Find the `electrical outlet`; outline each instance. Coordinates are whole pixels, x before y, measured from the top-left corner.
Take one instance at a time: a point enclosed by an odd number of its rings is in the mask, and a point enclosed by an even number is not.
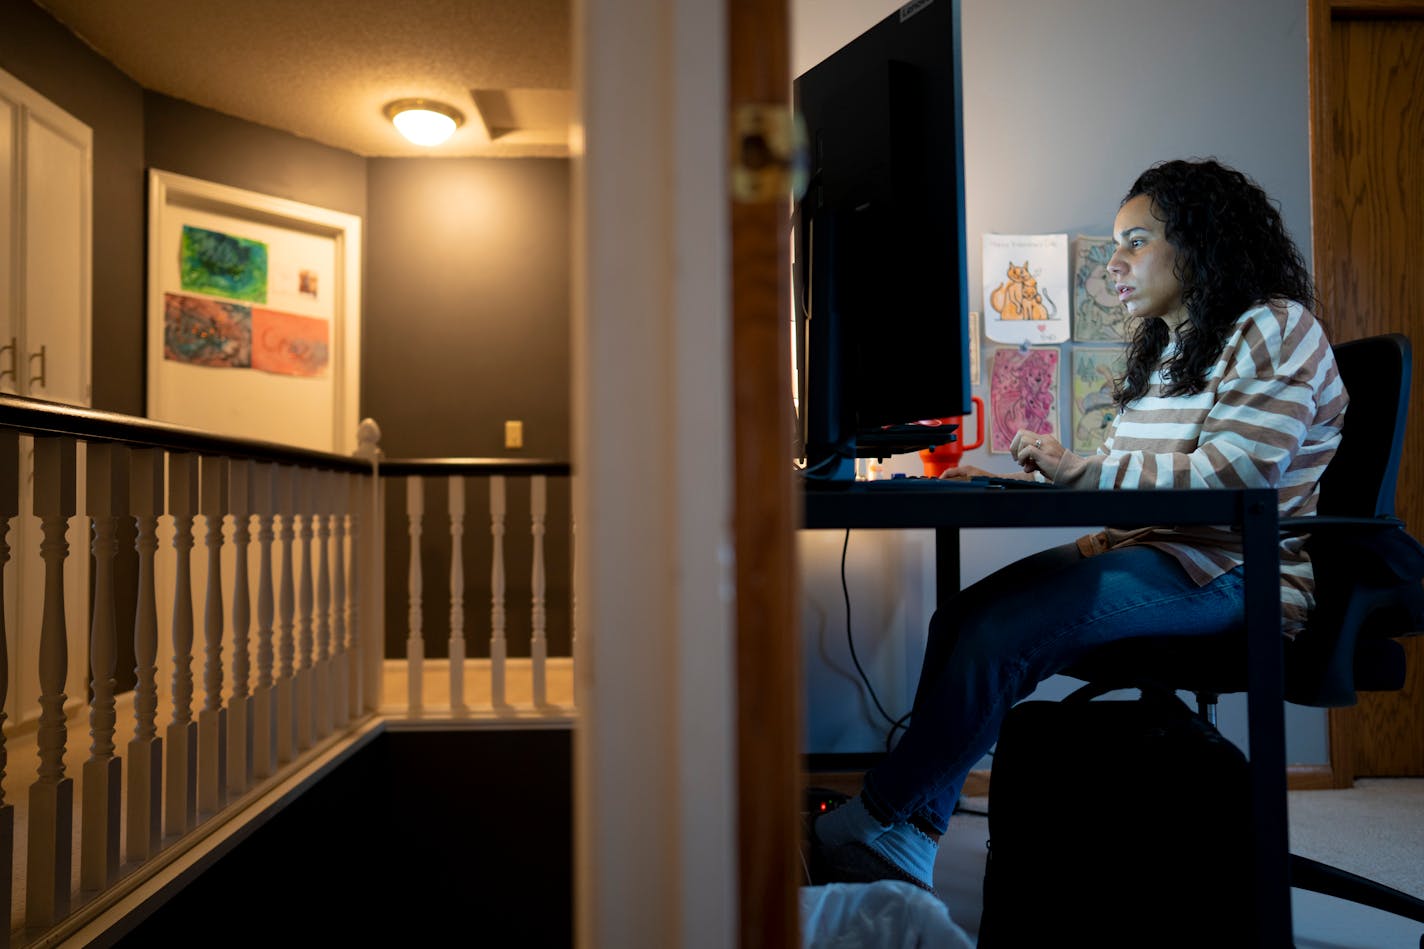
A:
[[[522,420],[506,420],[504,424],[505,426],[505,449],[519,449],[523,448],[523,424]]]

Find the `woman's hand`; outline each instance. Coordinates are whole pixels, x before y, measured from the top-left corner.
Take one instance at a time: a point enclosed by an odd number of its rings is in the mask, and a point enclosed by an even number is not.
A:
[[[969,480],[975,477],[991,477],[1024,480],[1032,480],[1032,475],[1019,472],[1004,474],[991,472],[972,466],[967,465],[944,469],[939,478],[953,480]]]
[[[1022,429],[1015,434],[1010,446],[1010,453],[1026,473],[1040,472],[1051,480],[1065,453],[1063,445],[1052,436]]]
[[[990,476],[990,473],[982,469],[968,465],[946,468],[939,476],[941,479],[952,480],[968,480],[974,477]]]

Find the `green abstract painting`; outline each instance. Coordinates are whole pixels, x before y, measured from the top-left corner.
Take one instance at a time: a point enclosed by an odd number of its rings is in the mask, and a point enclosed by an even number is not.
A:
[[[180,257],[181,289],[259,303],[267,303],[268,263],[268,249],[265,243],[187,225],[182,230]]]

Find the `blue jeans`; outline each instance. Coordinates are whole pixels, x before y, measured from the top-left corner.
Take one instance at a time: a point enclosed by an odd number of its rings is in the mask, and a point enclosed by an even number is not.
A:
[[[1130,545],[1085,558],[1072,543],[1026,557],[971,585],[939,608],[932,619],[910,726],[890,754],[866,775],[862,798],[869,812],[884,823],[914,819],[944,833],[969,769],[991,749],[1007,711],[1046,678],[1057,673],[1097,647],[1113,641],[1143,636],[1219,635],[1242,629],[1243,583],[1239,568],[1199,587],[1173,557],[1153,547]]]

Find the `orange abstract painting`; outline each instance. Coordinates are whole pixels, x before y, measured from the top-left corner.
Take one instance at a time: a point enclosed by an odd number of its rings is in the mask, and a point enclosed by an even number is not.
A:
[[[252,368],[278,374],[314,377],[323,375],[329,362],[329,323],[325,320],[254,307],[252,311]]]

